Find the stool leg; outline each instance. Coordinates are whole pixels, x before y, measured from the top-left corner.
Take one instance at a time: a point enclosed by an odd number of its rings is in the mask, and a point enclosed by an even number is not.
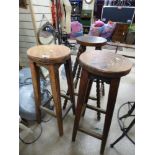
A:
[[[73,132],[72,137],[72,141],[75,141],[76,136],[79,124],[82,111],[82,109],[84,104],[86,92],[86,90],[88,87],[89,81],[88,76],[88,72],[84,70],[82,70],[81,78],[80,83],[77,102],[76,114],[74,122]]]
[[[41,102],[40,87],[40,70],[38,66],[36,66],[36,64],[34,62],[30,61],[29,63],[31,70],[32,80],[34,92],[35,100],[36,115],[36,119],[39,124],[41,121],[41,112],[40,108]]]
[[[102,46],[98,46],[94,48],[96,49],[94,50],[102,50]]]
[[[72,68],[71,63],[71,59],[70,59],[66,61],[65,65],[66,77],[67,77],[68,89],[70,96],[72,104],[73,114],[75,114],[75,101],[74,92],[73,83]]]
[[[81,66],[79,64],[78,67],[77,75],[76,78],[75,76],[74,87],[76,90],[77,86],[79,79],[81,70]]]
[[[92,85],[93,81],[94,80],[90,80],[88,86],[86,93],[85,100],[85,104],[87,104],[89,97]],[[86,109],[86,106],[85,108],[82,115],[84,117]]]
[[[101,80],[101,90],[100,90],[103,97],[105,94],[105,87],[104,82],[105,81]]]
[[[75,77],[78,65],[78,60],[80,55],[86,50],[86,46],[84,46],[80,45],[79,50],[77,54],[77,56],[74,64],[73,71],[73,79]]]
[[[78,60],[80,55],[84,52],[85,52],[86,48],[86,46],[80,45],[78,53],[76,59],[73,70],[73,78],[75,78],[75,82],[73,83],[75,84],[74,88],[78,87],[77,86],[78,81],[79,79],[81,68],[78,64]],[[76,75],[77,67],[78,69],[77,76],[74,75]]]
[[[77,71],[78,63],[78,59],[81,54],[86,50],[86,47],[84,46],[80,46],[79,49],[78,54],[77,52],[77,56],[73,67],[73,79],[74,79]],[[68,101],[67,97],[64,101],[63,108],[64,109],[65,109]],[[66,95],[69,95],[69,91],[67,91]]]
[[[112,119],[114,108],[117,96],[118,89],[119,85],[120,79],[112,79],[110,83],[110,88],[108,98],[107,108],[106,111],[105,120],[103,132],[103,137],[102,137],[103,139],[101,144],[101,148],[100,153],[103,154],[105,147],[108,136],[109,131]]]
[[[59,135],[62,136],[63,134],[63,127],[62,114],[61,105],[60,90],[59,76],[58,67],[50,65],[48,69],[49,69],[49,74],[51,83],[51,87],[54,103],[54,104],[56,108],[56,114],[57,120],[59,131]]]
[[[73,76],[73,80],[74,78],[75,77],[78,65],[78,56],[75,61],[73,69],[73,74],[72,72]],[[65,109],[67,104],[68,100],[69,99],[65,98],[63,106],[63,109]],[[69,95],[69,89],[66,94],[67,95]]]
[[[96,84],[96,88],[97,102],[97,107],[100,108],[100,81],[101,80],[97,79]],[[100,120],[101,116],[100,118],[100,112],[97,112],[97,120]]]

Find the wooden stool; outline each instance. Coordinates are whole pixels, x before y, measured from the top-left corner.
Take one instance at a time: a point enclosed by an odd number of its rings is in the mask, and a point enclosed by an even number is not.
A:
[[[34,92],[36,107],[36,114],[37,122],[40,123],[41,121],[41,108],[40,110],[41,102],[40,87],[39,66],[44,66],[49,71],[49,75],[51,83],[51,88],[53,96],[54,104],[56,111],[56,115],[55,113],[53,114],[57,119],[58,126],[59,130],[59,135],[62,136],[63,134],[63,123],[62,121],[66,113],[62,114],[61,105],[60,87],[59,78],[59,73],[58,68],[59,70],[60,65],[64,64],[67,78],[68,88],[72,104],[66,112],[68,112],[71,108],[73,109],[73,113],[75,113],[75,101],[74,97],[73,80],[72,73],[71,60],[70,49],[67,47],[60,45],[40,45],[30,48],[27,52],[27,53],[31,70]]]
[[[118,90],[120,79],[121,77],[126,75],[130,72],[132,65],[132,63],[126,58],[120,55],[115,54],[110,52],[92,51],[89,52],[85,52],[81,55],[79,59],[79,63],[82,68],[82,70],[79,89],[77,103],[76,115],[74,123],[73,133],[72,137],[72,141],[75,141],[76,135],[78,130],[96,138],[102,140],[101,148],[100,153],[104,153],[105,146],[107,139],[111,123],[112,118]],[[94,78],[103,80],[104,81],[110,85],[107,106],[106,110],[101,109],[94,106],[87,105],[88,98]],[[103,133],[102,135],[93,132],[87,129],[86,129],[79,127],[80,118],[82,113],[85,108],[85,106],[93,110],[98,111],[104,114],[105,114],[105,119]]]
[[[105,45],[106,45],[107,40],[106,39],[102,37],[90,36],[81,36],[76,38],[77,43],[80,44],[79,51],[78,51],[76,59],[74,64],[73,71],[73,78],[75,78],[74,84],[74,88],[76,88],[78,83],[79,77],[80,77],[81,67],[78,63],[79,57],[82,53],[86,51],[86,48],[87,46],[96,47],[96,49],[101,50],[101,47]],[[103,88],[102,91],[103,96],[104,94],[104,85],[103,81],[97,80],[96,81],[96,91],[97,95],[96,93],[97,98],[94,100],[97,100],[97,107],[100,107],[100,82],[102,86],[101,88]],[[97,119],[100,120],[100,112],[98,112],[97,115]],[[67,98],[64,103],[64,109],[67,103]]]

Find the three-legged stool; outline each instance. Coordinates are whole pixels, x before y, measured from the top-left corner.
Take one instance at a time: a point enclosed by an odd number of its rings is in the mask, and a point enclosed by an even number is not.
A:
[[[119,85],[121,77],[126,75],[130,72],[132,65],[132,63],[126,58],[120,55],[115,54],[110,52],[92,51],[88,52],[85,52],[79,56],[79,63],[82,68],[82,70],[79,89],[77,103],[76,116],[75,118],[73,130],[72,141],[75,141],[76,136],[78,130],[96,138],[100,139],[102,141],[100,153],[103,153],[105,148],[106,143],[110,127],[112,118],[118,90]],[[101,113],[105,114],[105,119],[103,131],[103,134],[101,135],[93,132],[88,129],[85,129],[79,126],[80,118],[83,111],[87,105],[87,103],[92,84],[94,78],[100,79],[103,80],[110,85],[108,99],[106,111],[100,108],[96,108],[95,106],[91,106],[90,109],[101,112]]]
[[[71,108],[73,109],[73,113],[75,113],[75,101],[74,96],[73,79],[72,75],[71,58],[70,49],[67,47],[60,45],[38,45],[40,46],[35,46],[29,49],[27,52],[28,57],[31,70],[34,92],[36,107],[36,114],[37,122],[40,123],[41,121],[41,100],[40,87],[39,66],[44,66],[49,71],[49,75],[51,83],[51,87],[56,113],[57,114],[53,113],[53,115],[57,118],[57,122],[59,131],[59,135],[62,136],[63,134],[63,119],[66,115],[66,114]],[[61,102],[60,88],[59,75],[59,67],[63,64],[64,64],[67,78],[68,88],[72,104],[69,107],[67,111],[66,109],[66,113],[62,113]]]
[[[78,51],[76,59],[74,64],[73,71],[73,78],[75,79],[74,82],[74,88],[76,88],[79,80],[81,69],[81,67],[78,62],[79,58],[79,57],[82,53],[86,51],[86,47],[89,46],[94,47],[98,50],[101,50],[101,47],[105,45],[106,45],[107,41],[106,39],[102,37],[90,36],[81,36],[76,38],[77,43],[80,44],[79,51]],[[98,96],[94,99],[93,97],[92,99],[97,101],[97,106],[99,109],[100,105],[100,84],[101,82],[102,93],[104,96],[104,82],[102,81],[97,79],[96,81],[95,79],[96,85],[96,96]],[[97,115],[97,119],[100,120],[100,112],[98,112]],[[64,109],[67,103],[67,99],[65,99],[64,105]]]

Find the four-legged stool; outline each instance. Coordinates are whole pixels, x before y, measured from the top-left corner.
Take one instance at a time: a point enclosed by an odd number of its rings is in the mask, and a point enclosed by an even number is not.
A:
[[[75,101],[74,96],[73,79],[72,75],[71,58],[70,49],[67,47],[60,45],[40,45],[30,48],[27,52],[27,53],[31,70],[34,92],[36,107],[36,114],[37,122],[40,123],[41,121],[41,110],[40,105],[41,107],[41,101],[39,73],[39,66],[44,66],[49,71],[49,75],[51,83],[51,88],[53,96],[54,104],[56,110],[56,114],[52,114],[57,118],[57,120],[59,131],[59,135],[62,136],[63,134],[63,123],[62,121],[66,113],[62,114],[61,104],[60,87],[59,77],[59,73],[58,68],[59,70],[60,65],[64,64],[67,78],[68,88],[72,104],[66,112],[68,112],[72,107],[73,111],[74,114],[75,110]]]
[[[118,90],[119,85],[121,77],[126,75],[130,72],[132,65],[132,63],[126,58],[120,55],[118,55],[110,52],[94,51],[85,52],[79,56],[79,63],[82,68],[82,70],[79,89],[78,96],[76,114],[73,130],[72,141],[75,141],[76,136],[78,130],[96,138],[100,139],[102,141],[100,153],[103,153],[105,148],[106,143],[110,127],[112,118]],[[101,113],[105,114],[105,119],[103,131],[103,134],[101,135],[93,132],[88,129],[85,129],[79,126],[80,118],[83,111],[87,105],[87,103],[92,84],[94,78],[102,80],[110,85],[108,97],[107,107],[106,110],[104,110],[100,108],[96,108],[95,106],[91,106],[90,109],[101,112]]]
[[[80,77],[81,67],[78,62],[79,58],[79,57],[82,53],[86,51],[86,47],[89,46],[94,47],[98,50],[101,50],[101,47],[105,45],[106,45],[107,41],[106,39],[102,37],[90,36],[81,36],[76,38],[77,43],[80,44],[79,51],[78,51],[76,59],[74,64],[73,71],[73,78],[75,79],[74,82],[74,88],[76,88],[78,83],[79,77]],[[100,84],[101,82],[102,93],[104,96],[104,85],[103,81],[99,80],[96,80],[96,94],[97,98],[96,99],[92,98],[93,100],[97,100],[97,106],[99,109],[100,105]],[[100,112],[98,112],[97,115],[97,119],[100,120]],[[67,98],[64,103],[64,109],[67,103]]]

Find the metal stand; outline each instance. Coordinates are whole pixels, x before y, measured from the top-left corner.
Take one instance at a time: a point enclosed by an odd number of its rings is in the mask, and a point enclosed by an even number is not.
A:
[[[118,142],[125,136],[134,144],[136,143],[128,136],[128,133],[133,126],[134,126],[135,122],[135,114],[134,116],[133,112],[135,108],[135,102],[128,102],[126,103],[125,103],[119,108],[117,116],[118,117],[118,121],[121,131],[123,132],[121,136],[113,142],[110,146],[112,147]],[[120,116],[120,111],[124,106],[128,106],[129,109],[127,113],[122,116]],[[134,117],[130,124],[127,126],[129,127],[125,127],[125,125],[123,119],[129,118],[130,117]]]

